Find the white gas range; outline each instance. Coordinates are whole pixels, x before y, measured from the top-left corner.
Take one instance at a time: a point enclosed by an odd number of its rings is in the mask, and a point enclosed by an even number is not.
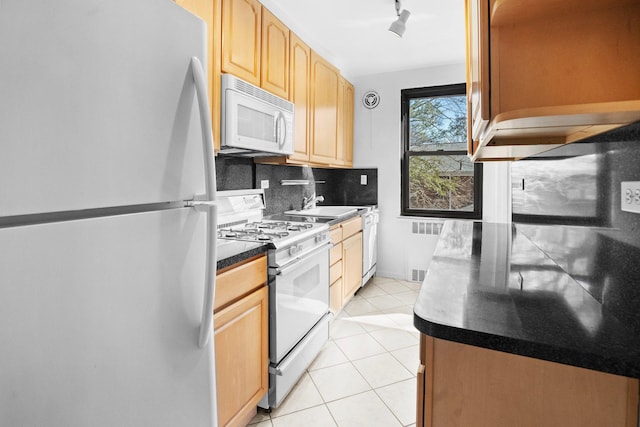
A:
[[[317,222],[283,221],[262,218],[265,202],[263,190],[218,191],[217,205],[218,209],[219,239],[226,239],[268,243],[269,323],[269,392],[258,405],[264,408],[277,408],[306,369],[319,353],[329,336],[329,323],[331,316],[329,309],[329,250],[331,246],[327,224]]]

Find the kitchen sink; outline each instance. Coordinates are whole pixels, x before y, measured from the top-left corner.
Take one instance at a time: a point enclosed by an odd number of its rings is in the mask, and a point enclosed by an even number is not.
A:
[[[315,217],[334,218],[338,218],[350,215],[356,213],[358,209],[352,206],[321,206],[313,208],[300,210],[296,210],[286,211],[285,214],[295,216],[306,216]]]

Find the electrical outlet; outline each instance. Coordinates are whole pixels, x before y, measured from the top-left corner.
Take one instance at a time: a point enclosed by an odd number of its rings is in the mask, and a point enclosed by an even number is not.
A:
[[[261,180],[261,189],[268,189],[269,187],[269,180]]]
[[[621,182],[621,210],[629,212],[640,213],[640,181],[628,181],[624,182]]]
[[[360,178],[360,184],[363,185],[367,185],[367,177],[368,179],[367,175],[364,175],[364,174],[360,176],[361,180]]]

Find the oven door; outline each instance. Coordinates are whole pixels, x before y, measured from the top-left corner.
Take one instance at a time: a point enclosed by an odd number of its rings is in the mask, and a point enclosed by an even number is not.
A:
[[[327,243],[308,254],[282,267],[269,269],[270,341],[270,362],[275,365],[280,362],[328,311],[329,303],[329,251],[331,244]]]

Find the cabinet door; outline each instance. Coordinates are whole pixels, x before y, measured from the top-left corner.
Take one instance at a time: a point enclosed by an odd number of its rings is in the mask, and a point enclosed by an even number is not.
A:
[[[468,135],[468,150],[470,154],[474,152],[482,132],[490,120],[490,105],[489,90],[490,86],[489,63],[489,0],[466,0],[467,54],[467,81],[468,115],[471,123]]]
[[[345,139],[344,126],[345,122],[344,111],[344,105],[346,81],[342,76],[339,76],[338,85],[338,106],[337,115],[338,113],[336,144],[336,158],[333,164],[340,166],[344,165],[344,149]]]
[[[337,158],[335,164],[347,167],[351,167],[353,162],[353,134],[354,94],[354,87],[346,80],[341,75],[339,81],[338,104],[338,115]]]
[[[220,101],[221,96],[220,89],[220,55],[221,47],[220,43],[221,37],[221,0],[174,0],[177,4],[204,20],[207,25],[207,58],[208,93],[210,105],[212,125],[213,129],[214,147],[216,151],[220,148]]]
[[[361,285],[362,277],[362,232],[358,232],[358,233],[342,241],[343,249],[343,254],[342,258],[343,266],[343,279],[344,295],[343,300],[345,301],[352,296]]]
[[[353,163],[353,147],[354,139],[353,141],[354,125],[354,88],[352,84],[345,80],[344,82],[343,93],[342,112],[341,116],[343,120],[342,131],[343,136],[342,153],[342,162],[345,167],[352,167]]]
[[[214,319],[218,408],[219,426],[245,425],[255,411],[255,407],[268,388],[268,288],[265,286],[215,314]]]
[[[310,104],[311,59],[311,50],[302,40],[291,32],[290,45],[290,101],[295,104],[294,141],[294,154],[290,156],[292,160],[309,161],[309,142],[310,120],[309,114]]]
[[[261,29],[261,13],[262,5],[256,0],[222,0],[222,72],[233,74],[257,86],[260,86]]]
[[[335,163],[337,156],[338,101],[339,71],[321,57],[312,51],[312,79],[311,142],[310,162],[329,164]]]
[[[340,278],[330,285],[330,309],[334,314],[339,312],[342,308],[343,304],[343,289],[342,278]]]
[[[261,72],[261,87],[285,99],[289,99],[289,76],[290,34],[289,29],[270,12],[266,8],[262,8],[262,27]]]
[[[451,426],[472,426],[483,427],[506,426],[536,427],[541,426],[581,426],[636,427],[638,420],[638,380],[596,371],[429,337],[421,334],[421,360],[425,375],[421,391],[423,408],[418,407],[418,426],[430,427]]]

